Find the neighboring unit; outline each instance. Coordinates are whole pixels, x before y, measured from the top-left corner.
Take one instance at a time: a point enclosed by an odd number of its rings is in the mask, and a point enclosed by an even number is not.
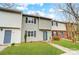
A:
[[[22,15],[20,11],[18,11],[10,9],[0,8],[0,44],[5,44],[16,43],[20,43],[21,41],[21,29],[22,19]]]
[[[64,22],[52,20],[52,30],[51,28],[52,32],[52,36],[59,36],[61,38],[67,38],[67,32],[66,23]]]

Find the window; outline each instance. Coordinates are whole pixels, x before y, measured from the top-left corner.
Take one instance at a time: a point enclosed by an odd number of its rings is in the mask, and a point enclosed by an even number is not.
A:
[[[29,21],[28,19],[28,23],[31,23],[30,19]]]
[[[24,32],[28,34],[28,37],[36,37],[36,31],[26,31]]]
[[[36,24],[36,18],[32,17],[26,17],[26,23],[31,23]]]
[[[58,22],[56,22],[56,26],[58,26]]]
[[[34,31],[34,37],[36,37],[36,31]]]
[[[28,35],[30,38],[30,31],[28,31]]]
[[[33,36],[33,31],[31,31],[31,36]]]
[[[33,21],[32,19],[31,23],[35,22]]]
[[[52,22],[52,26],[58,26],[58,22]]]
[[[64,37],[64,32],[61,32],[62,36],[63,39]]]
[[[54,33],[51,35],[56,36],[58,35],[57,32],[52,32]]]

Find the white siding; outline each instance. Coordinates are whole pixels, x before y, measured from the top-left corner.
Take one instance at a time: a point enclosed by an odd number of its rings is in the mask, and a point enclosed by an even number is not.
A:
[[[0,44],[5,44],[3,43],[4,41],[5,30],[12,30],[11,42],[10,42],[10,45],[11,43],[20,43],[21,42],[21,25],[22,25],[22,14],[19,13],[13,13],[13,12],[5,12],[5,11],[0,11],[0,27],[3,27],[2,29],[3,29],[3,31],[0,30]],[[15,29],[12,29],[12,28],[15,28]],[[19,28],[19,29],[16,29],[16,28]],[[4,28],[5,27],[5,28]]]
[[[27,23],[25,21],[26,20],[26,16],[23,16],[23,23],[22,23],[22,42],[24,42],[24,34],[25,34],[25,31],[36,31],[36,37],[29,37],[27,36],[27,42],[29,42],[29,41],[43,41],[43,31],[41,30],[40,29],[51,29],[51,22],[49,20],[44,20],[43,22],[42,20],[36,19],[36,24],[33,24],[33,23]],[[51,32],[50,31],[47,31],[48,32],[48,40],[51,35]],[[39,21],[41,21],[39,22]],[[39,24],[40,23],[40,25]],[[40,29],[39,28],[40,27]],[[42,26],[43,26],[43,27]],[[44,26],[45,26],[45,27]],[[43,28],[44,27],[44,28]]]
[[[58,26],[54,26],[53,24],[52,29],[53,30],[62,30],[66,31],[66,24],[62,23],[58,23]]]
[[[4,31],[1,31],[0,29],[0,44],[3,44],[4,36]]]
[[[20,14],[8,12],[2,11],[0,11],[0,27],[14,27],[21,28],[22,15]]]
[[[43,40],[42,37],[43,34],[40,30],[39,32],[38,23],[38,19],[36,19],[36,24],[30,23],[26,23],[25,20],[26,22],[26,17],[23,17],[22,30],[22,42],[24,42],[24,37],[25,31],[36,31],[36,37],[28,37],[27,35],[27,41],[42,41]]]
[[[50,40],[52,33],[53,32],[49,31],[47,32],[48,36],[48,40]]]
[[[39,29],[49,29],[50,31],[52,24],[51,26],[51,21],[49,20],[39,19]]]
[[[21,30],[19,29],[20,30],[16,29],[14,30],[13,28],[12,32],[11,43],[21,43]]]
[[[12,31],[11,36],[11,40],[10,44],[13,43],[21,43],[21,30],[19,29],[4,29],[1,31],[0,29],[0,44],[5,44],[3,43],[4,41],[5,30],[11,30]]]

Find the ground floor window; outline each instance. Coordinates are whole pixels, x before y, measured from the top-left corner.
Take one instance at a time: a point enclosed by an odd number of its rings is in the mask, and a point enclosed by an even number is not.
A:
[[[34,31],[34,37],[36,37],[36,31]]]
[[[25,34],[29,37],[36,37],[36,31],[25,31]]]
[[[64,38],[64,32],[61,32],[62,38]]]
[[[56,31],[53,31],[52,34],[52,36],[57,36],[58,35]]]

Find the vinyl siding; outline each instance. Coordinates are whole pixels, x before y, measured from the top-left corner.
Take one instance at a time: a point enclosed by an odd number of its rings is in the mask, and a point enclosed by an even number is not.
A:
[[[14,13],[2,11],[0,11],[0,27],[10,27],[21,28],[22,16],[21,14]]]
[[[52,30],[59,30],[66,31],[66,24],[62,23],[58,23],[58,26],[52,26]]]

